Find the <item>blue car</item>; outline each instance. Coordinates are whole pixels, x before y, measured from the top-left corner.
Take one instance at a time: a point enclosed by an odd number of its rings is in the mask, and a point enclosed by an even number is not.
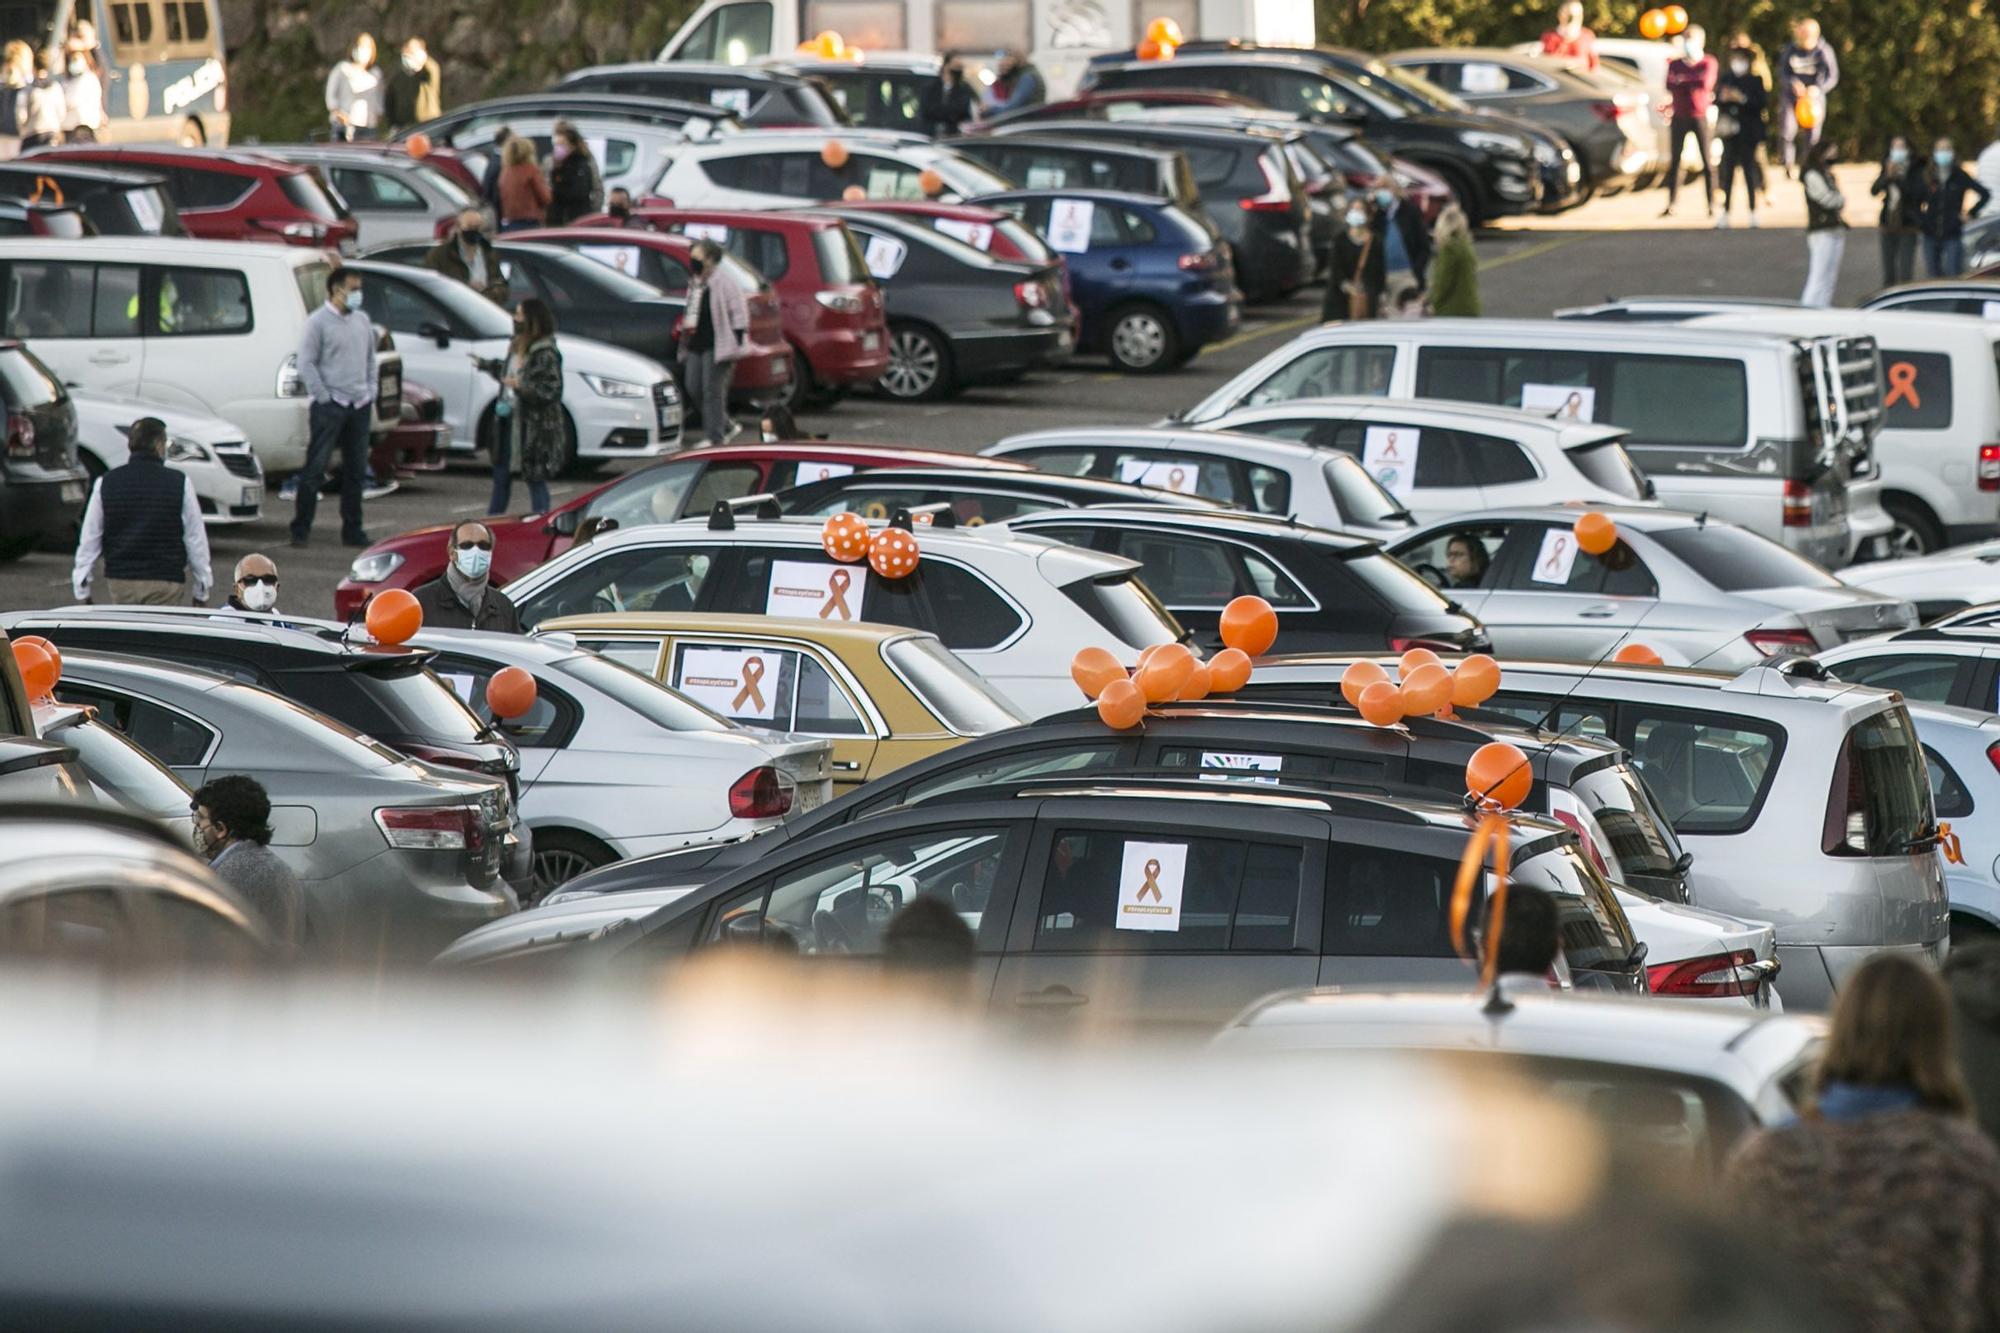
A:
[[[1011,213],[1039,231],[1068,264],[1074,301],[1081,315],[1079,349],[1105,352],[1119,369],[1143,373],[1163,371],[1183,365],[1205,345],[1230,335],[1240,323],[1242,301],[1229,251],[1206,219],[1159,197],[1115,191],[1083,189],[1028,189],[990,195],[972,202]]]

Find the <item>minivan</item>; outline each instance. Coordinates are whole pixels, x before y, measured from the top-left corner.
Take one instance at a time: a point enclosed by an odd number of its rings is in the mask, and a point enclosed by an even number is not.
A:
[[[1882,377],[1874,339],[1848,336],[1788,337],[1759,332],[1602,324],[1588,321],[1431,319],[1426,321],[1331,323],[1308,331],[1249,367],[1177,419],[1194,425],[1215,421],[1240,408],[1332,395],[1433,398],[1521,407],[1555,417],[1608,423],[1629,431],[1626,449],[1654,482],[1659,501],[1672,508],[1710,513],[1772,538],[1831,570],[1845,566],[1860,554],[1885,554],[1891,523],[1880,507],[1881,477],[1872,446],[1882,419]]]

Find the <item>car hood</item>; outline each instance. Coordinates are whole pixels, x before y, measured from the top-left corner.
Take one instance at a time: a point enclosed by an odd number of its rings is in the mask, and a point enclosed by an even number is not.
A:
[[[150,415],[161,420],[171,434],[205,444],[238,444],[246,440],[243,429],[226,420],[200,413],[136,399],[71,390],[71,400],[76,412],[80,433],[108,429],[123,432],[137,417]]]
[[[565,369],[648,384],[668,378],[667,369],[652,359],[603,342],[570,334],[558,333],[557,338]]]
[[[482,961],[495,955],[534,944],[564,940],[579,941],[603,928],[640,918],[685,896],[692,890],[691,886],[591,896],[552,904],[546,904],[493,921],[457,939],[434,960],[441,965],[460,965]]]

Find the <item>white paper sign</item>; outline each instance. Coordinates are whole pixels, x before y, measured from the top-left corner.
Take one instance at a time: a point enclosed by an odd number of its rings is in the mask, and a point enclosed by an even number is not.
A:
[[[1119,466],[1119,480],[1128,484],[1142,485],[1182,493],[1195,493],[1199,466],[1193,463],[1159,462],[1143,459],[1122,459]]]
[[[872,235],[867,238],[864,256],[864,262],[872,276],[879,279],[892,278],[900,269],[907,255],[907,247],[904,242],[890,237]]]
[[[1534,582],[1557,585],[1566,585],[1570,578],[1578,551],[1575,535],[1569,528],[1558,528],[1546,530],[1531,575]]]
[[[585,143],[601,175],[608,158],[608,140],[600,137],[595,138],[586,136]]]
[[[1088,251],[1094,215],[1094,202],[1086,200],[1058,199],[1052,203],[1047,235],[1050,246],[1057,251],[1068,253],[1082,253]]]
[[[719,244],[726,244],[731,231],[727,225],[704,222],[690,222],[683,225],[682,234],[693,240],[709,240]]]
[[[1487,63],[1469,62],[1461,67],[1459,91],[1466,94],[1481,94],[1502,93],[1507,90],[1508,76],[1499,66]]]
[[[1982,302],[1981,317],[1985,319],[2000,319],[2000,302],[1992,301]]]
[[[1527,383],[1522,386],[1520,407],[1525,411],[1546,413],[1558,419],[1585,421],[1594,421],[1595,389],[1590,387]]]
[[[1366,471],[1383,487],[1407,507],[1412,498],[1421,431],[1404,427],[1368,427],[1364,439],[1363,464]]]
[[[933,223],[935,230],[983,251],[990,250],[994,230],[990,224],[946,218],[936,218]]]
[[[749,90],[740,88],[717,88],[710,91],[709,100],[712,105],[726,109],[740,116],[748,113],[750,102]]]
[[[1114,924],[1116,929],[1177,932],[1180,928],[1187,848],[1185,844],[1138,842],[1125,843]]]
[[[1209,771],[1202,775],[1205,780],[1223,780],[1212,775],[1218,770],[1233,774],[1254,773],[1277,773],[1282,771],[1282,758],[1276,755],[1224,752],[1203,752],[1200,756],[1200,769]],[[1254,783],[1273,784],[1279,782],[1278,777],[1247,779]]]
[[[835,621],[859,621],[868,577],[868,566],[790,561],[773,561],[765,611],[767,615]]]
[[[734,718],[774,719],[778,709],[778,688],[783,663],[788,654],[772,650],[689,648],[679,654],[673,685],[680,692],[717,713]]]
[[[640,249],[636,246],[604,245],[582,245],[577,247],[577,253],[629,277],[637,278],[640,259]]]
[[[124,198],[144,234],[158,234],[164,222],[164,213],[151,190],[141,189],[124,192]]]
[[[855,470],[852,465],[837,463],[823,463],[801,462],[797,468],[798,483],[803,484],[814,481],[820,481],[851,475]]]
[[[1067,182],[1066,173],[1062,168],[1043,165],[1028,167],[1025,187],[1032,190],[1053,189],[1062,188]]]

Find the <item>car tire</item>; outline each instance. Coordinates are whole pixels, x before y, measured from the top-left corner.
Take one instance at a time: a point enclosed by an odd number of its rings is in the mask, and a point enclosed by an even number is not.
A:
[[[2000,931],[1983,919],[1959,912],[1949,914],[1950,945],[1954,951],[1964,947],[2000,939]]]
[[[795,414],[805,409],[814,399],[818,387],[807,359],[802,350],[795,345],[790,346],[793,364],[793,372],[784,392],[777,401],[788,411]]]
[[[907,401],[932,401],[950,396],[957,389],[948,344],[935,329],[917,323],[899,323],[891,326],[889,332],[890,364],[877,381],[878,387],[891,398]]]
[[[589,835],[569,830],[538,830],[534,832],[533,855],[534,877],[532,886],[522,898],[521,906],[525,909],[539,902],[563,883],[587,871],[620,859],[615,851],[601,841]]]
[[[1106,350],[1113,365],[1121,371],[1141,374],[1160,373],[1181,364],[1179,336],[1167,311],[1149,302],[1132,302],[1114,309],[1108,317],[1108,328],[1105,336]]]
[[[1941,526],[1927,505],[1911,496],[1896,494],[1883,497],[1882,506],[1895,525],[1890,537],[1892,558],[1906,558],[1930,554],[1943,548],[1944,538]]]

